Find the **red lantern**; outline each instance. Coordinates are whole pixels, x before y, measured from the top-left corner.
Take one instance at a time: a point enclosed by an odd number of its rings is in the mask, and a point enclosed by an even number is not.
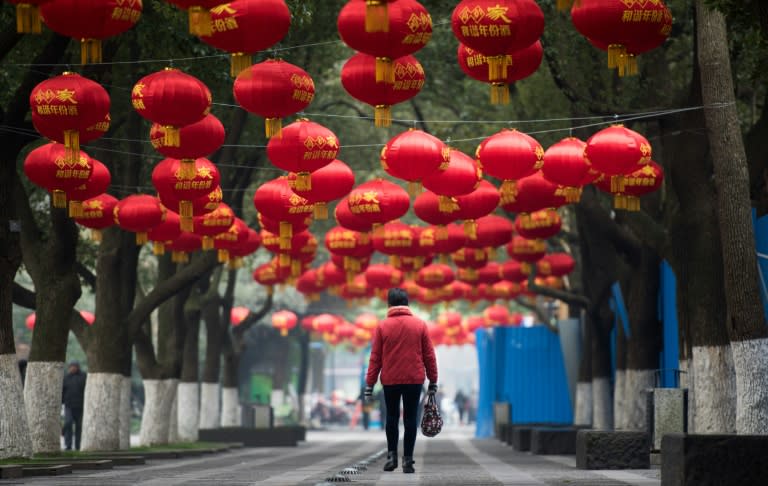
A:
[[[181,233],[180,223],[180,219],[177,213],[166,210],[164,221],[154,226],[147,232],[148,240],[153,242],[153,253],[156,255],[165,255],[165,244],[179,237]]]
[[[43,81],[34,87],[30,95],[29,101],[32,112],[32,120],[36,130],[49,139],[65,145],[69,159],[75,161],[79,152],[81,133],[84,139],[87,130],[104,122],[109,117],[110,99],[106,90],[100,84],[74,73],[67,72],[63,74]],[[104,134],[96,129],[87,133],[89,137]],[[59,0],[47,4],[59,3]]]
[[[77,223],[91,229],[91,236],[94,241],[101,241],[101,230],[109,227],[115,225],[113,213],[114,209],[118,202],[116,198],[108,194],[102,194],[86,200],[82,202],[82,214],[74,218]]]
[[[130,29],[138,22],[142,12],[142,0],[129,1],[121,0],[56,0],[44,2],[40,6],[40,13],[45,24],[52,30],[62,35],[80,40],[81,44],[81,65],[89,62],[100,63],[102,59],[101,43],[103,39],[117,35]]]
[[[303,189],[293,186],[293,191],[310,202],[314,204],[314,215],[316,219],[328,219],[328,213],[327,203],[340,199],[348,194],[354,186],[355,178],[354,173],[350,167],[342,161],[336,159],[327,165],[311,173],[309,185],[312,189]],[[293,183],[298,177],[292,173],[289,177],[289,184]]]
[[[409,191],[412,195],[416,194],[418,185],[423,178],[442,168],[446,168],[450,155],[449,149],[437,138],[423,131],[412,128],[390,139],[386,146],[382,149],[380,161],[383,168],[389,175],[409,182]]]
[[[195,234],[202,237],[202,250],[210,250],[214,248],[214,241],[213,237],[228,230],[235,221],[235,215],[232,209],[224,203],[220,203],[218,207],[213,211],[197,217],[193,218],[193,230]]]
[[[317,284],[317,274],[315,270],[311,269],[303,273],[297,280],[295,285],[297,291],[305,296],[305,298],[311,301],[319,300],[319,294],[325,289]]]
[[[515,283],[519,283],[527,280],[530,268],[523,268],[520,262],[514,260],[510,260],[503,263],[500,268],[500,274],[503,280],[506,280]]]
[[[482,268],[488,263],[488,255],[484,250],[466,248],[462,248],[451,255],[455,265],[460,268],[475,270]]]
[[[516,185],[517,193],[514,200],[505,203],[502,200],[503,208],[507,211],[512,212],[523,213],[524,219],[530,213],[546,208],[556,208],[565,204],[565,200],[564,196],[558,194],[558,186],[550,182],[543,177],[539,171],[533,175],[519,180]]]
[[[272,326],[280,331],[281,336],[287,336],[288,332],[295,327],[298,321],[296,314],[290,311],[285,310],[273,313],[272,318]]]
[[[505,217],[490,214],[477,220],[477,236],[475,240],[467,239],[467,247],[472,248],[485,248],[494,249],[505,245],[511,241],[514,231],[514,227],[511,221]]]
[[[158,199],[153,196],[141,194],[136,194],[128,196],[117,203],[114,209],[114,219],[116,224],[120,226],[123,230],[136,233],[136,244],[141,245],[147,243],[148,239],[147,232],[164,221],[166,211]]]
[[[451,204],[450,200],[441,207],[441,203],[442,199],[436,194],[430,191],[424,191],[415,198],[414,205],[414,213],[422,220],[430,224],[440,226],[444,226],[457,220],[459,211],[458,204]]]
[[[450,266],[443,264],[434,264],[421,268],[416,277],[416,283],[422,287],[430,289],[440,288],[450,284],[454,281],[455,276],[453,271]]]
[[[490,104],[509,104],[509,89],[508,85],[528,77],[538,70],[543,58],[543,48],[539,40],[529,46],[506,54],[507,74],[503,80],[490,81],[488,63],[485,55],[460,43],[457,54],[459,65],[463,72],[474,79],[490,84]]]
[[[348,198],[349,208],[352,214],[366,219],[375,225],[385,223],[401,217],[407,212],[410,205],[410,200],[407,192],[398,185],[382,179],[376,179],[365,183],[352,190]]]
[[[31,331],[34,329],[36,322],[36,312],[35,314],[34,312],[29,314],[25,320],[25,325],[27,329]]]
[[[289,275],[288,271],[282,272],[276,261],[271,261],[256,268],[253,273],[253,279],[261,285],[266,287],[267,294],[272,295],[274,285],[283,283]]]
[[[455,201],[450,199],[457,196],[469,194],[477,188],[482,176],[482,171],[471,157],[457,150],[451,148],[449,163],[445,170],[434,172],[423,179],[423,186],[439,196],[439,209],[443,212],[452,212],[457,206]]]
[[[373,223],[372,223],[363,217],[357,216],[351,212],[347,198],[343,198],[336,206],[334,213],[337,223],[342,227],[363,233],[371,232]]]
[[[477,281],[480,283],[486,284],[490,286],[500,281],[501,277],[500,273],[501,267],[499,263],[495,262],[489,261],[486,265],[478,270],[477,275]]]
[[[504,204],[514,201],[517,194],[516,181],[534,174],[542,166],[544,153],[542,146],[532,137],[517,130],[502,129],[503,130],[485,139],[479,146],[476,153],[479,165],[483,168],[484,172],[503,181],[501,188],[501,197]]]
[[[499,192],[493,184],[482,179],[476,189],[468,194],[456,197],[456,202],[459,209],[457,214],[458,218],[464,220],[466,233],[470,239],[477,239],[477,220],[488,215],[498,207],[500,200],[500,196]]]
[[[553,253],[547,255],[537,262],[537,273],[542,276],[546,277],[550,276],[559,277],[565,276],[573,271],[575,267],[575,261],[568,253]]]
[[[392,60],[404,56],[412,54],[425,46],[432,36],[432,20],[427,10],[416,0],[399,0],[390,4],[388,10],[388,29],[377,32],[367,32],[365,27],[366,3],[360,0],[354,0],[348,2],[342,9],[338,18],[337,25],[341,39],[350,47],[363,53],[376,57],[376,82],[394,83],[395,77]]]
[[[85,183],[73,189],[67,191],[66,196],[68,200],[69,212],[69,217],[79,217],[83,215],[82,201],[89,199],[105,192],[108,188],[111,182],[111,175],[107,167],[98,160],[91,158],[92,168],[91,175]]]
[[[638,133],[620,125],[616,125],[601,130],[588,139],[584,154],[590,166],[595,170],[610,176],[622,176],[633,172],[651,162],[652,148],[647,139]],[[621,182],[614,180],[611,185]]]
[[[9,0],[9,3],[16,5],[16,17],[17,33],[32,33],[37,34],[41,33],[41,20],[39,10],[39,6],[49,0]]]
[[[216,234],[213,238],[213,248],[217,250],[217,258],[220,263],[229,263],[231,268],[238,268],[241,262],[242,257],[246,256],[256,251],[261,244],[261,237],[259,233],[248,227],[246,223],[239,218],[235,218],[229,228],[225,231]]]
[[[639,197],[649,193],[654,192],[660,188],[664,177],[664,172],[661,166],[652,160],[648,165],[646,165],[625,177],[624,182],[624,203],[616,207],[620,209],[625,209],[631,211],[640,211],[640,206]]]
[[[312,190],[311,184],[310,173],[326,166],[336,158],[339,150],[339,140],[332,131],[321,125],[305,119],[301,119],[283,128],[281,137],[272,137],[267,146],[267,155],[273,165],[284,170],[297,173],[294,185],[297,190]]]
[[[93,168],[92,159],[82,151],[78,151],[79,155],[73,162],[63,144],[49,143],[33,150],[27,155],[23,166],[25,174],[34,184],[51,192],[51,200],[54,207],[59,208],[67,208],[67,202],[66,193],[76,189],[88,181],[92,174]]]
[[[407,225],[398,221],[394,221],[385,224],[381,231],[375,233],[372,239],[373,247],[375,250],[386,255],[392,255],[413,256],[416,252],[419,243],[417,234],[414,229]]]
[[[312,321],[312,326],[314,331],[321,333],[326,334],[334,333],[335,329],[337,325],[341,324],[341,319],[337,316],[328,313],[324,313],[315,317]]]
[[[357,316],[354,323],[358,327],[369,331],[373,331],[378,325],[379,321],[378,317],[374,314],[370,313],[362,313]]]
[[[185,179],[192,179],[195,175],[195,159],[206,157],[220,148],[225,139],[225,131],[221,122],[213,114],[209,114],[201,120],[183,127],[179,131],[179,146],[165,146],[165,128],[158,124],[153,124],[150,131],[150,141],[156,150],[166,157],[181,160],[181,176]]]
[[[290,239],[293,233],[292,223],[301,223],[313,213],[313,206],[310,202],[294,193],[289,186],[287,178],[279,177],[259,186],[254,195],[254,207],[265,216],[279,223],[279,234],[282,240],[282,249],[290,249]]]
[[[254,65],[239,74],[234,82],[233,93],[237,102],[247,111],[265,118],[265,131],[267,137],[280,136],[282,128],[282,123],[281,119],[304,110],[313,100],[315,93],[315,88],[313,80],[308,73],[299,67],[279,59],[270,59]]]
[[[460,328],[462,321],[462,316],[460,312],[454,311],[445,311],[438,316],[437,320],[437,324],[445,329]]]
[[[529,239],[548,239],[559,233],[562,225],[562,220],[556,210],[548,209],[543,209],[532,213],[527,217],[518,216],[515,220],[515,228],[522,237]]]
[[[507,251],[510,257],[522,263],[523,264],[522,271],[529,274],[528,268],[526,264],[534,263],[544,257],[546,253],[546,243],[542,240],[536,239],[530,240],[516,235],[507,246]]]
[[[499,305],[493,305],[486,308],[483,314],[487,322],[491,325],[498,325],[505,326],[511,323],[511,316],[509,311],[507,307]]]
[[[364,273],[353,278],[351,282],[348,282],[341,287],[340,293],[341,297],[350,300],[369,299],[373,294],[373,289],[369,288]]]
[[[215,47],[231,53],[231,75],[235,77],[252,64],[251,54],[267,49],[281,40],[289,31],[291,19],[291,14],[284,0],[237,0],[210,8],[211,24],[211,32],[201,35],[200,39],[204,42]]]
[[[335,292],[337,287],[345,283],[346,279],[346,273],[332,262],[329,261],[322,265],[317,270],[317,278],[319,284],[330,289],[332,293]]]
[[[192,218],[194,214],[193,201],[199,198],[208,196],[220,184],[220,174],[215,165],[207,159],[200,158],[187,163],[177,159],[167,158],[156,165],[152,173],[152,182],[158,193],[178,202],[179,211],[181,218],[181,226],[184,231],[191,231]]]
[[[574,137],[568,137],[548,148],[544,154],[541,170],[544,177],[549,181],[560,186],[558,190],[565,198],[567,202],[578,202],[581,194],[581,187],[590,170],[590,166],[584,158],[584,151],[586,143]]]
[[[232,308],[230,312],[230,322],[232,326],[237,326],[242,323],[243,320],[250,314],[250,310],[246,307],[241,306],[237,306]]]
[[[394,83],[376,83],[376,67],[378,58],[362,53],[357,53],[348,60],[342,68],[341,75],[341,81],[344,88],[352,97],[374,107],[374,122],[376,127],[390,127],[392,122],[391,106],[403,102],[416,96],[421,90],[425,81],[425,74],[422,66],[415,57],[409,55],[392,60],[392,69],[394,73]]]
[[[520,284],[504,280],[495,283],[491,286],[489,291],[494,298],[508,300],[517,297],[520,293],[521,289]]]
[[[387,264],[373,264],[368,267],[364,273],[368,287],[377,290],[385,290],[390,288],[397,287],[403,282],[403,273],[399,270]]]
[[[79,313],[88,326],[92,326],[95,321],[95,315],[91,312],[83,310],[82,309]]]
[[[333,255],[341,258],[340,266],[346,271],[348,276],[353,275],[363,269],[362,260],[369,257],[373,252],[373,247],[368,237],[364,238],[363,234],[338,226],[326,232],[325,239],[325,246]]]
[[[437,255],[444,255],[454,253],[465,246],[467,238],[462,227],[456,224],[450,224],[443,227],[431,227],[423,228],[419,236],[419,247],[429,250],[429,253]]]
[[[584,0],[574,4],[571,13],[572,20],[576,29],[597,47],[608,52],[608,68],[617,68],[620,76],[637,74],[637,65],[636,56],[660,46],[670,34],[672,25],[672,15],[663,2],[615,2],[608,0]]]
[[[196,36],[206,35],[210,35],[212,28],[210,10],[220,4],[222,0],[167,0],[167,1],[188,12],[189,33]]]
[[[488,66],[488,77],[490,81],[504,80],[507,75],[508,63],[506,55],[531,45],[541,37],[544,27],[544,15],[534,0],[463,0],[454,8],[451,19],[452,29],[459,42],[487,56]]]
[[[165,130],[163,144],[168,147],[180,147],[180,141],[179,128],[198,122],[209,114],[212,101],[212,97],[209,89],[202,81],[177,69],[168,68],[143,77],[134,86],[131,94],[133,107],[141,116],[162,126]]]
[[[257,219],[261,227],[272,233],[279,234],[280,232],[280,223],[264,216],[259,213]],[[308,216],[302,220],[293,221],[288,223],[291,227],[291,234],[296,234],[304,231],[308,229],[311,223],[311,217]]]
[[[474,333],[478,329],[485,327],[486,323],[484,316],[468,316],[464,322],[463,326],[466,331],[470,333]]]
[[[197,198],[191,201],[192,205],[192,216],[200,216],[216,209],[223,200],[223,193],[219,185],[214,190],[203,196]],[[180,201],[176,199],[175,194],[158,194],[162,204],[172,211],[180,213]]]

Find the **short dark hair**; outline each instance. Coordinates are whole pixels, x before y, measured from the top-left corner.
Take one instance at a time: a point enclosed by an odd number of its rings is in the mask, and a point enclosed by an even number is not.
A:
[[[388,307],[401,306],[408,306],[408,294],[404,289],[400,288],[391,288],[388,292]]]

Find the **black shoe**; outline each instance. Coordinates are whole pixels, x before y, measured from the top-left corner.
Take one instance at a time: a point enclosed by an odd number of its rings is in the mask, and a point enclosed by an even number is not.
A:
[[[414,469],[413,465],[415,462],[412,456],[403,456],[403,473],[415,473],[415,469]]]
[[[382,469],[385,471],[392,471],[398,467],[397,452],[393,452],[389,451],[387,454],[387,461]]]

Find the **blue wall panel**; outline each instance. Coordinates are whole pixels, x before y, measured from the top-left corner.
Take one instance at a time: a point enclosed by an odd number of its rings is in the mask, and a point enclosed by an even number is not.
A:
[[[661,279],[659,300],[660,304],[660,317],[663,327],[663,346],[660,358],[660,381],[659,386],[667,388],[679,386],[675,370],[679,369],[679,348],[676,294],[676,278],[668,263],[664,261],[661,265],[660,279]]]
[[[479,438],[486,438],[494,435],[493,412],[493,403],[495,395],[495,387],[496,373],[494,353],[494,342],[493,335],[488,329],[478,329],[476,332],[476,342],[479,370],[479,386],[475,435]]]

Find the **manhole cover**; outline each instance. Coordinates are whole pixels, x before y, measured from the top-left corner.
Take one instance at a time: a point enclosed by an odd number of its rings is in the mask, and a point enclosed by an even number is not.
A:
[[[325,479],[326,482],[334,483],[343,482],[351,482],[351,480],[347,476],[339,474],[334,475]]]

